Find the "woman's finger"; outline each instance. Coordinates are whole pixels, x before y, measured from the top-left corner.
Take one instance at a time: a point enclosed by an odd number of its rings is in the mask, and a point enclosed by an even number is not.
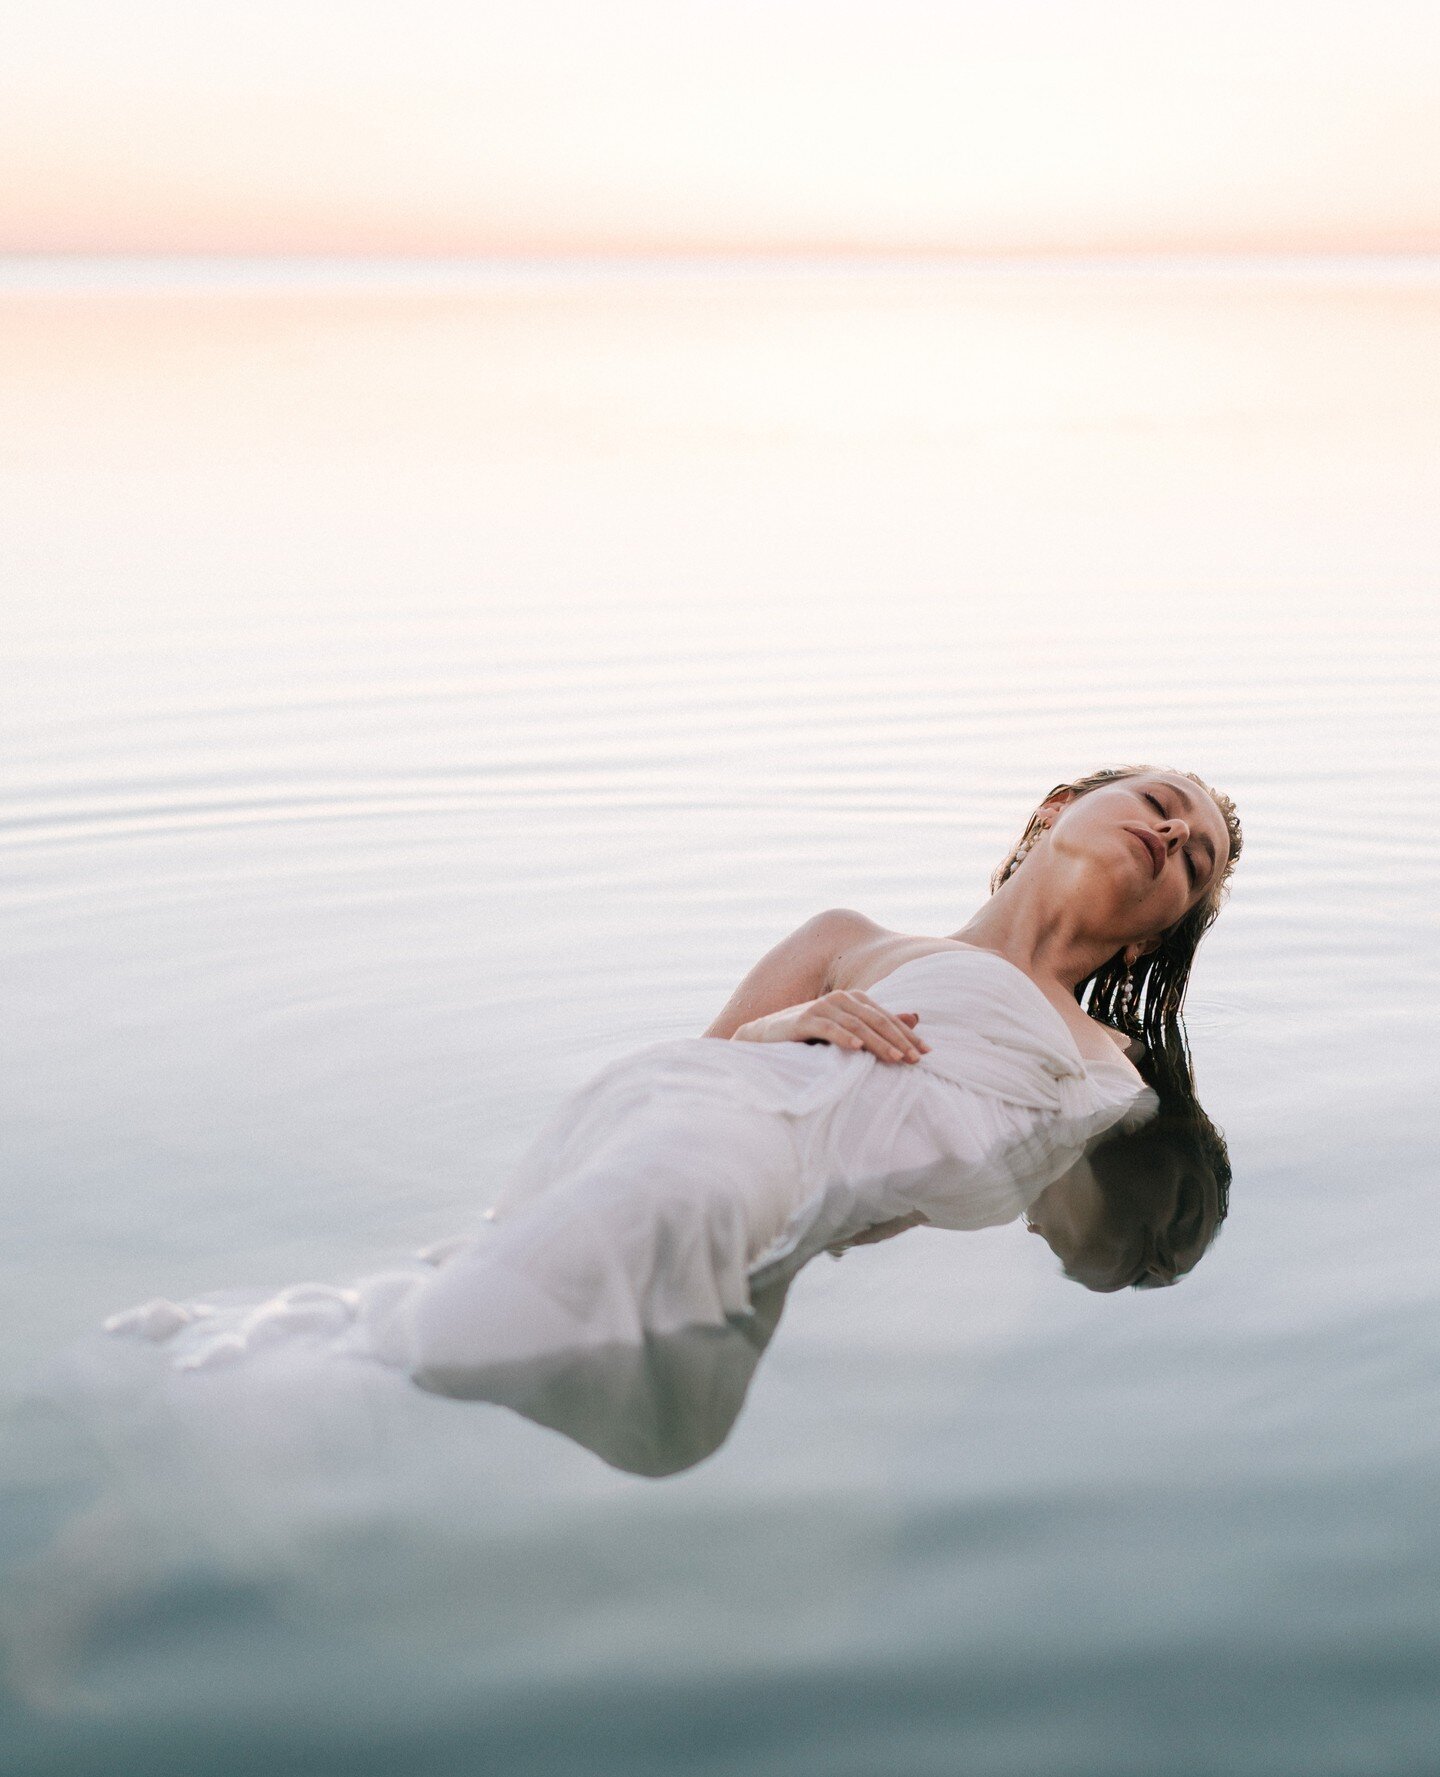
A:
[[[851,1050],[858,1050],[876,1047],[874,1035],[861,1021],[849,1014],[836,1010],[820,1011],[809,1012],[795,1028],[807,1042],[822,1041]]]
[[[890,1061],[918,1060],[918,1050],[914,1049],[908,1034],[903,1037],[881,1028],[858,1013],[836,1008],[828,1014],[840,1027],[882,1059]]]
[[[919,1021],[919,1014],[912,1012],[892,1014],[861,991],[843,991],[834,997],[848,1010],[854,1011],[873,1026],[886,1034],[888,1040],[897,1042],[908,1051],[915,1048],[920,1052],[928,1052],[929,1046],[913,1034],[913,1028]]]
[[[928,1047],[903,1023],[896,1017],[870,1002],[865,1002],[857,1010],[857,1015],[886,1042],[898,1048],[909,1059],[916,1060]]]
[[[874,1010],[899,1018],[918,1019],[918,1013],[909,1012],[891,1015],[887,1013],[887,1009],[871,998],[868,994],[858,990],[839,990],[839,997],[851,1001],[857,1002]]]
[[[865,1046],[859,1035],[842,1025],[837,1018],[823,1013],[813,1012],[806,1015],[794,1025],[794,1036],[807,1043],[825,1043],[857,1051]]]

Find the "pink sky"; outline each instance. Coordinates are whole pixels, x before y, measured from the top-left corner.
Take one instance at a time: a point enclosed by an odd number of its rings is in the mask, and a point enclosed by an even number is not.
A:
[[[0,80],[0,249],[7,252],[468,254],[609,251],[1440,251],[1440,11],[1431,0],[1373,5],[1221,0],[1202,10],[1126,0],[854,1],[494,0],[480,7],[429,0],[351,8],[335,2],[132,0],[122,14],[93,0],[14,0]]]

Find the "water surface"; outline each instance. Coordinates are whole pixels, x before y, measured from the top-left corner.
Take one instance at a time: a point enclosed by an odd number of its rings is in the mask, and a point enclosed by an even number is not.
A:
[[[1383,1773],[1432,1769],[1440,1739],[1435,1105],[1436,651],[1440,276],[1433,264],[1341,262],[1308,267],[529,269],[417,279],[13,272],[0,297],[3,633],[4,1209],[4,1645],[0,1740],[25,1772],[467,1769],[770,1773]],[[427,1399],[331,1416],[303,1455],[243,1426],[181,1450],[80,1402],[66,1418],[27,1402],[35,1372],[115,1309],[150,1296],[356,1275],[466,1224],[564,1092],[640,1043],[701,1031],[759,953],[818,908],[849,904],[903,930],[953,932],[1050,784],[1105,762],[1150,759],[1198,770],[1237,797],[1249,848],[1195,973],[1191,1024],[1202,1096],[1231,1143],[1232,1211],[1214,1252],[1176,1290],[1098,1297],[1077,1288],[1018,1226],[970,1236],[921,1230],[802,1272],[728,1440],[684,1474],[644,1480],[510,1411]]]

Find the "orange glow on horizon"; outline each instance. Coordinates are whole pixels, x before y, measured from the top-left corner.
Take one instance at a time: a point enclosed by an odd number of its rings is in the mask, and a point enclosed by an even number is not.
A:
[[[603,17],[571,0],[465,10],[451,0],[382,1],[359,16],[322,1],[298,17],[273,0],[180,14],[160,0],[137,0],[123,41],[105,27],[99,0],[71,0],[65,9],[28,11],[0,67],[0,169],[0,253],[418,257],[1031,255],[1431,253],[1440,250],[1440,17],[1417,0],[1326,0],[1302,14],[1292,0],[1216,0],[1200,44],[1176,20],[1124,0],[1035,1],[1009,12],[985,3],[857,0],[837,15],[810,0],[739,0],[721,15],[696,0],[612,0]]]

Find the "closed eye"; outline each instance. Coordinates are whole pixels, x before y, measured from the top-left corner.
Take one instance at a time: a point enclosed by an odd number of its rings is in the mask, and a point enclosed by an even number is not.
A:
[[[1191,854],[1187,851],[1183,854],[1188,881],[1192,888],[1198,882],[1198,868]],[[1142,792],[1143,799],[1150,803],[1155,810],[1163,816],[1167,815],[1167,811],[1160,799],[1151,792]]]

